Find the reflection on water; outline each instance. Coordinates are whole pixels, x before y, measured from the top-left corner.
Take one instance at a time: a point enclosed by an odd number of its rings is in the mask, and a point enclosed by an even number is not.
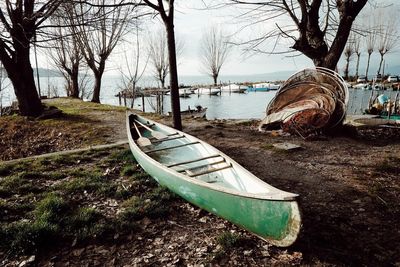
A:
[[[272,91],[268,92],[251,92],[243,94],[233,93],[231,94],[223,92],[221,96],[199,95],[192,95],[188,98],[180,98],[181,110],[184,110],[189,108],[194,109],[197,104],[207,108],[207,118],[210,119],[258,119],[264,117],[266,104],[275,96],[276,91]],[[145,111],[154,111],[153,107],[156,102],[156,97],[145,97]],[[171,111],[170,104],[170,96],[164,96],[164,113]],[[138,109],[142,109],[142,100],[138,97],[134,103],[134,107]]]
[[[189,106],[194,109],[197,104],[207,108],[207,119],[262,119],[265,115],[265,110],[268,104],[276,94],[276,90],[268,92],[250,92],[242,94],[223,92],[221,96],[198,95],[194,94],[187,98],[181,98],[181,110],[186,110]],[[382,91],[375,91],[356,89],[349,89],[350,93],[347,114],[362,114],[364,110],[368,107],[368,103],[372,93],[376,96],[380,94],[384,94],[390,99],[394,101],[397,91],[388,90]],[[102,84],[101,102],[106,104],[119,105],[119,100],[115,95],[120,91],[119,78],[105,78]],[[51,91],[56,92],[58,96],[65,96],[64,85],[64,79],[59,77],[54,77],[49,79],[47,78],[40,79],[43,92],[49,92],[52,87]],[[9,86],[7,89],[0,93],[0,99],[4,105],[9,105],[16,98],[13,92]],[[145,97],[145,111],[149,112],[153,111],[156,104],[156,97]],[[164,114],[171,110],[170,105],[170,96],[163,97]],[[134,102],[134,107],[138,109],[142,109],[142,98],[137,98]]]

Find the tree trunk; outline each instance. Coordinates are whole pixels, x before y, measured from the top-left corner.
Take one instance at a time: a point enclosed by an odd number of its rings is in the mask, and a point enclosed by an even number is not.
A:
[[[370,62],[370,58],[372,53],[368,53],[368,57],[367,62],[366,72],[365,77],[366,75],[366,81],[368,81],[368,74]]]
[[[99,67],[96,69],[97,68],[93,65],[91,68],[94,74],[95,80],[95,82],[93,90],[93,96],[91,102],[98,103],[100,103],[100,93],[102,80],[102,76],[104,72],[105,68],[105,60],[107,59],[102,58],[99,63]]]
[[[20,113],[24,116],[31,116],[35,117],[40,115],[42,113],[43,109],[35,84],[33,70],[30,61],[30,48],[29,44],[24,43],[20,43],[15,46],[15,53],[13,58],[10,58],[4,50],[0,51],[0,59],[3,63],[3,65],[7,72],[8,76],[12,83],[18,102]]]
[[[74,98],[79,98],[79,63],[78,65],[74,64],[72,67],[71,74],[70,72],[71,84],[71,94],[70,96]]]
[[[165,23],[167,33],[167,37],[169,56],[170,81],[171,99],[171,104],[173,124],[174,128],[178,130],[182,130],[182,126],[180,110],[179,88],[178,79],[177,66],[176,53],[175,38],[174,29],[173,16],[169,16],[167,21],[164,21]]]
[[[214,86],[217,86],[218,74],[214,74],[213,76]]]
[[[102,75],[97,73],[94,75],[95,81],[95,82],[93,90],[93,94],[91,102],[98,103],[100,103],[100,95]]]
[[[377,73],[378,74],[380,74],[382,66],[384,55],[383,53],[380,53],[380,62],[379,67]]]
[[[350,59],[348,56],[346,59],[346,64],[344,72],[344,78],[347,82],[348,81],[349,75],[349,65]]]
[[[356,70],[355,77],[358,78],[359,74],[358,75],[359,71],[359,67],[360,57],[361,53],[357,53],[357,57]]]

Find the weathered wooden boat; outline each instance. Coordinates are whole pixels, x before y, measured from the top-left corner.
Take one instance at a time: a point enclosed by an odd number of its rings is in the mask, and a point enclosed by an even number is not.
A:
[[[192,109],[191,110],[190,105],[187,110],[185,110],[181,111],[181,116],[184,117],[201,118],[205,118],[206,116],[207,108],[204,108],[200,106],[197,106],[196,109]],[[168,112],[168,116],[170,116],[172,115],[171,112]]]
[[[277,246],[289,246],[296,240],[301,226],[300,212],[295,198],[299,195],[280,190],[264,182],[245,169],[226,155],[208,144],[192,136],[134,114],[127,114],[126,122],[129,142],[132,153],[142,168],[160,184],[165,186],[191,203],[231,222],[253,233],[259,237]],[[165,134],[167,138],[158,139],[153,137],[155,132]],[[141,128],[141,124],[148,126]],[[142,142],[144,138],[146,142]]]

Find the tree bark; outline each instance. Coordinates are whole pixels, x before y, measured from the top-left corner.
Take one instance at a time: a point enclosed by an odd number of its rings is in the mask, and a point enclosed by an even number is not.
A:
[[[380,60],[379,67],[377,73],[378,74],[380,74],[382,66],[384,55],[383,53],[380,53]]]
[[[73,74],[71,75],[72,87],[71,93],[71,97],[75,98],[79,98],[79,72],[73,71]]]
[[[367,62],[366,72],[365,77],[366,75],[366,81],[368,81],[368,74],[370,62],[370,58],[372,53],[368,53],[368,57]]]
[[[180,109],[179,90],[176,54],[175,37],[174,28],[173,15],[170,14],[165,22],[165,25],[167,33],[167,38],[169,54],[169,62],[170,78],[171,100],[171,104],[173,124],[174,128],[178,130],[182,130],[182,126]]]
[[[98,103],[100,103],[100,93],[102,81],[102,77],[105,69],[105,59],[100,59],[99,67],[97,70],[95,65],[91,66],[91,68],[94,74],[95,82],[93,90],[93,96],[91,102]]]
[[[348,57],[346,60],[346,64],[344,72],[344,78],[347,82],[348,81],[349,75],[349,66],[350,60]]]
[[[35,84],[33,70],[30,61],[30,47],[29,42],[25,38],[21,38],[24,42],[20,41],[19,43],[14,45],[15,50],[11,58],[2,46],[0,49],[0,59],[3,63],[3,65],[14,88],[15,94],[17,98],[20,112],[24,116],[31,116],[35,117],[40,115],[42,113],[43,109]],[[18,42],[18,40],[14,41]]]
[[[94,74],[95,82],[93,89],[93,94],[91,102],[98,103],[100,103],[100,98],[101,82],[102,76],[99,74]]]
[[[218,75],[215,75],[214,73],[213,78],[215,87],[216,86],[217,86]]]
[[[300,1],[300,9],[302,14],[301,21],[293,17],[295,16],[292,12],[291,14],[297,24],[299,35],[292,48],[302,53],[313,60],[315,66],[328,68],[332,70],[335,69],[344,49],[348,39],[354,19],[365,5],[368,0],[348,1],[337,1],[337,5],[340,16],[339,24],[333,42],[329,48],[324,39],[326,33],[320,29],[319,22],[319,12],[321,1],[315,0],[311,5],[307,5],[305,1]],[[290,8],[286,10],[290,13]]]
[[[357,52],[357,58],[356,67],[356,71],[355,75],[357,79],[359,75],[359,65],[361,52],[359,52],[358,54]]]

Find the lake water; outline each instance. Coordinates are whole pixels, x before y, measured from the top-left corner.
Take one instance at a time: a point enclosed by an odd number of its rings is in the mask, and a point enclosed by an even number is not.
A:
[[[221,96],[197,95],[192,95],[188,98],[180,98],[181,110],[185,110],[189,107],[194,108],[197,104],[207,108],[207,119],[262,119],[265,115],[265,110],[268,103],[272,100],[277,91],[270,91],[268,92],[250,92],[242,94],[223,92]],[[377,91],[354,89],[349,89],[350,93],[348,108],[348,114],[362,114],[364,110],[368,107],[368,102],[372,93],[376,96],[380,94],[384,94],[393,100],[398,92],[393,90]],[[101,94],[101,102],[106,104],[119,105],[118,97],[114,97],[121,89],[119,78],[113,77],[104,79]],[[63,78],[58,77],[54,78],[41,78],[42,95],[59,96],[65,96]],[[10,86],[0,94],[3,106],[8,105],[16,98],[13,92]],[[145,110],[149,112],[154,110],[153,108],[156,103],[156,97],[145,97]],[[170,111],[170,95],[164,96],[164,113]],[[138,109],[142,109],[142,98],[137,98],[134,102],[134,107]]]

